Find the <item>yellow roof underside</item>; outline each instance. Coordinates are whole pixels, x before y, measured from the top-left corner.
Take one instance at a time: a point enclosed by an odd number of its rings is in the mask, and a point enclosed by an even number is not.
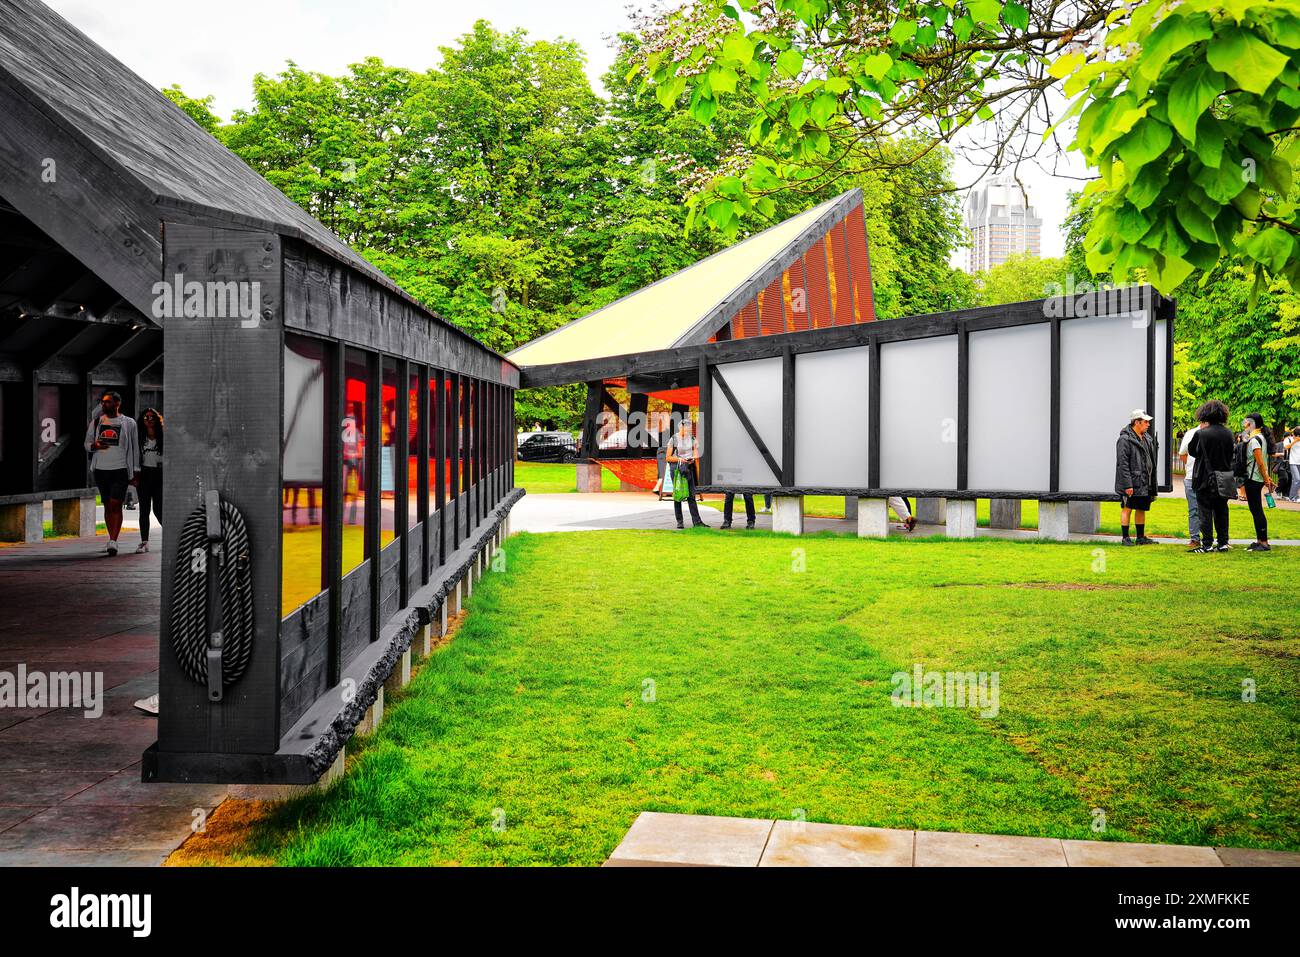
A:
[[[831,200],[770,228],[571,323],[510,353],[507,357],[518,366],[544,365],[629,354],[668,348],[725,299],[802,234],[836,200]]]

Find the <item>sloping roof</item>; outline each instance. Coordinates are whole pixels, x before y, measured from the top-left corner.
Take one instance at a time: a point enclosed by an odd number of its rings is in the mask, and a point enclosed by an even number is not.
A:
[[[810,209],[555,330],[509,353],[507,357],[518,366],[548,365],[658,350],[707,341],[732,315],[822,237],[829,228],[862,202],[861,191],[854,189]]]
[[[166,97],[40,0],[0,0],[0,85],[8,84],[45,117],[87,148],[126,182],[144,193],[144,201],[157,208],[157,220],[168,218],[169,209],[191,218],[235,228],[262,229],[307,242],[414,305],[440,323],[452,325],[422,305],[210,135]]]

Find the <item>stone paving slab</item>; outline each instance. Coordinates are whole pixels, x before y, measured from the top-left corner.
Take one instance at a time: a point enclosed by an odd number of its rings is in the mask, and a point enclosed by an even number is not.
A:
[[[613,866],[758,866],[773,826],[772,820],[764,820],[651,812],[642,812],[606,864]]]
[[[783,820],[777,820],[758,866],[765,867],[849,866],[856,867],[912,867],[914,836],[911,831]]]
[[[1071,867],[1091,866],[1096,867],[1152,867],[1171,866],[1178,867],[1197,866],[1222,867],[1223,863],[1212,847],[1093,841],[1063,840],[1062,844]]]
[[[1028,866],[1064,867],[1069,865],[1059,839],[1008,835],[988,835],[947,832],[918,831],[916,835],[915,867],[972,866]]]
[[[171,852],[191,831],[195,808],[191,805],[151,807],[131,806],[70,805],[65,803],[45,810],[0,833],[0,851],[148,851]],[[204,807],[204,815],[210,815],[212,807]]]
[[[1215,848],[1216,853],[1226,867],[1300,867],[1300,852],[1288,852],[1243,848]]]
[[[934,867],[949,866],[1153,867],[1170,866],[1300,866],[1300,853],[1177,845],[1169,845],[889,829],[805,822],[642,812],[605,866],[850,866]]]

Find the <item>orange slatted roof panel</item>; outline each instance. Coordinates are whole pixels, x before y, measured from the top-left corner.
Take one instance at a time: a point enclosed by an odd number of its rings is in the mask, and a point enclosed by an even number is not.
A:
[[[759,321],[757,298],[747,303],[740,311],[740,320],[746,338],[756,337],[762,334]]]
[[[835,308],[835,325],[852,324],[856,321],[852,280],[847,254],[844,225],[842,221],[832,227],[830,233],[830,246]]]
[[[779,334],[785,332],[785,321],[782,277],[778,276],[766,288],[761,294],[759,303],[760,327],[762,335]]]
[[[813,328],[826,328],[833,324],[830,299],[828,269],[824,239],[818,239],[805,255],[804,259],[809,291],[809,307]]]
[[[857,303],[857,317],[859,322],[875,321],[876,317],[873,297],[869,254],[862,206],[858,205],[851,210],[845,220],[848,234],[849,257]]]
[[[812,328],[809,316],[809,296],[805,276],[803,260],[801,259],[791,264],[785,274],[788,279],[788,314],[790,321],[790,330],[801,331]]]

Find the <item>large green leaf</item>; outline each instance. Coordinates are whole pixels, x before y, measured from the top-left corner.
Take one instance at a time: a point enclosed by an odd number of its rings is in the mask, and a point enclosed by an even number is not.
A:
[[[1279,273],[1283,271],[1295,248],[1295,242],[1289,234],[1277,227],[1271,227],[1258,232],[1248,240],[1245,247],[1247,254],[1257,261],[1263,264],[1273,273]]]
[[[1191,238],[1218,246],[1218,241],[1212,222],[1195,204],[1182,199],[1176,206],[1176,214],[1180,224]]]
[[[1223,75],[1203,64],[1198,65],[1181,73],[1170,87],[1167,103],[1169,117],[1174,127],[1188,144],[1195,144],[1197,121],[1215,99],[1224,89]]]
[[[1256,94],[1263,94],[1287,65],[1289,58],[1245,28],[1229,26],[1209,43],[1207,55],[1208,61],[1215,69],[1227,74],[1243,89]]]
[[[1158,76],[1172,55],[1194,43],[1210,39],[1214,35],[1209,18],[1204,12],[1189,17],[1176,10],[1143,40],[1137,75],[1150,83]]]
[[[1118,153],[1126,168],[1129,176],[1133,176],[1142,166],[1162,155],[1172,142],[1173,132],[1169,126],[1150,117],[1146,117],[1136,124],[1118,143]]]

